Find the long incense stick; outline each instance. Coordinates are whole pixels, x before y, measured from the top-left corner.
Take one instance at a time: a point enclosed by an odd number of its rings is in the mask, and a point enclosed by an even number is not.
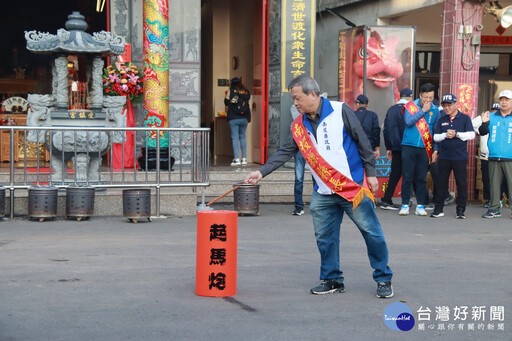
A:
[[[228,194],[232,192],[237,189],[243,185],[243,183],[241,183],[220,196],[209,202],[209,203],[205,205],[208,206],[214,203],[222,198]]]

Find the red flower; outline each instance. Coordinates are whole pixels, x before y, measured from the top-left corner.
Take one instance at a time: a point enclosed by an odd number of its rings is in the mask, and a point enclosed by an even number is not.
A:
[[[142,93],[141,88],[143,84],[143,79],[136,76],[138,73],[138,68],[130,63],[114,63],[106,68],[105,68],[103,76],[103,86],[105,95],[119,95],[128,97],[131,101]],[[121,83],[125,82],[122,88],[121,87]],[[117,76],[115,78],[111,75]],[[127,79],[131,81],[126,82]]]

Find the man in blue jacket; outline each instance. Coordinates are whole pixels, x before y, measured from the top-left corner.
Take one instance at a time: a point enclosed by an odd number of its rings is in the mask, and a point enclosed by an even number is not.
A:
[[[486,218],[501,218],[500,206],[501,184],[504,177],[507,181],[509,193],[512,193],[512,90],[504,90],[499,95],[500,110],[490,113],[488,111],[482,114],[482,124],[479,129],[479,134],[482,136],[489,134],[488,144],[489,154],[489,169],[491,202],[489,210],[481,217]]]
[[[378,116],[375,112],[367,110],[368,105],[369,101],[367,96],[363,95],[359,95],[355,101],[356,107],[356,111],[354,112],[359,120],[370,142],[376,161],[380,156],[380,128],[378,118]]]
[[[433,148],[433,144],[432,135],[434,124],[439,114],[439,109],[432,104],[435,93],[435,87],[430,83],[426,83],[421,86],[419,94],[421,97],[413,102],[405,103],[404,118],[406,126],[404,132],[402,143],[402,206],[399,215],[408,215],[412,183],[414,182],[416,186],[416,196],[417,204],[415,212],[416,215],[424,216],[428,215],[424,207],[427,194],[426,177],[430,161],[436,162],[436,154],[432,154]]]
[[[399,208],[393,204],[392,199],[394,193],[402,174],[402,148],[401,144],[405,127],[404,114],[404,104],[412,100],[412,90],[405,88],[400,91],[400,100],[394,105],[389,108],[385,118],[383,132],[384,140],[387,151],[387,156],[391,161],[391,169],[388,184],[383,199],[382,197],[380,208],[388,210],[398,210]]]

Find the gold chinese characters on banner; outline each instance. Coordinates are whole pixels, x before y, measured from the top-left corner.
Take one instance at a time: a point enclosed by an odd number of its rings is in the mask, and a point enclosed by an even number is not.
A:
[[[287,91],[287,86],[292,79],[303,74],[314,76],[314,69],[313,65],[314,59],[314,44],[315,22],[316,13],[315,12],[315,0],[282,0],[282,40],[281,44],[282,48],[281,56],[282,64],[282,84],[283,92]]]

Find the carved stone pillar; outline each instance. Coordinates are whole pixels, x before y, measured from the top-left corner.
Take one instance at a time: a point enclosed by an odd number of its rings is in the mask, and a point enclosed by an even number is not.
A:
[[[57,107],[61,109],[68,109],[68,83],[67,85],[68,80],[67,59],[65,56],[60,56],[55,59],[55,69],[57,76],[57,80],[56,84],[57,88],[56,95]]]
[[[102,75],[103,71],[104,63],[100,56],[95,56],[92,63],[92,74],[90,98],[91,103],[90,104],[92,109],[101,109],[103,100],[103,92]]]
[[[58,85],[57,81],[58,77],[57,69],[56,68],[55,61],[53,62],[51,66],[52,68],[52,95],[55,100],[57,97],[57,93]]]

